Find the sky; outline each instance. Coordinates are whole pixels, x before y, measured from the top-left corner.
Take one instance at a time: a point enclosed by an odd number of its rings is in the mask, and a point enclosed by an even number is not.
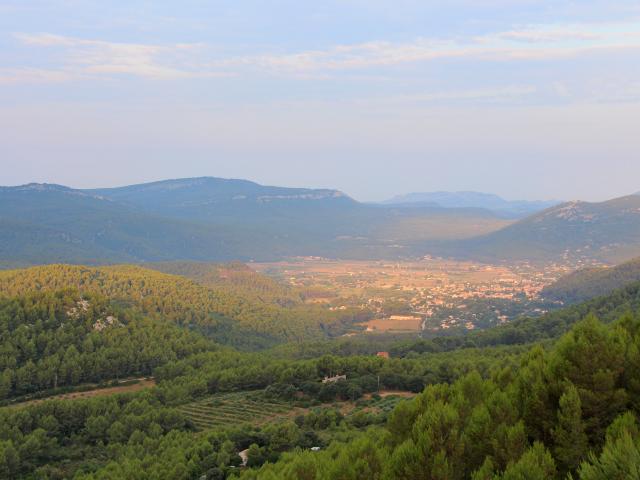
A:
[[[375,201],[410,192],[475,190],[499,194],[508,199],[578,199],[596,201],[640,191],[640,2],[636,0],[326,0],[309,3],[291,0],[200,0],[162,1],[0,0],[0,186],[46,181],[80,188],[114,186],[171,178],[202,176],[245,178],[269,185],[337,188],[360,200]]]

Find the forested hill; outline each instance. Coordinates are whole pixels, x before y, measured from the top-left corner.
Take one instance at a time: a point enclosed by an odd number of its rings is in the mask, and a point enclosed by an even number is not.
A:
[[[183,262],[146,263],[144,267],[170,274],[184,276],[204,286],[227,290],[245,297],[249,297],[263,302],[274,303],[284,306],[300,305],[303,300],[301,294],[288,286],[281,284],[269,277],[257,272],[244,263],[237,262],[220,264],[219,263]]]
[[[604,267],[583,269],[571,273],[561,278],[556,282],[543,290],[542,295],[549,300],[560,301],[566,304],[576,303],[607,294],[628,284],[640,281],[640,257],[611,268]]]
[[[35,292],[11,298],[0,298],[0,401],[11,397],[36,393],[42,391],[141,375],[151,375],[154,368],[199,352],[217,350],[217,346],[210,340],[168,322],[151,320],[134,311],[114,306],[108,299],[96,294],[79,294],[77,290],[70,289],[53,292]]]
[[[322,480],[337,478],[345,480],[373,479],[388,480],[431,479],[454,480],[556,480],[573,478],[583,480],[634,479],[640,468],[640,430],[638,420],[640,321],[637,317],[622,320],[608,328],[591,317],[579,323],[549,351],[537,347],[524,356],[517,368],[496,363],[488,379],[475,371],[452,383],[429,386],[412,401],[399,404],[382,427],[371,427],[364,433],[343,441],[334,442],[326,451],[295,450],[275,463],[265,463],[261,468],[244,470],[240,476],[242,480],[296,480],[303,478]]]
[[[603,323],[611,323],[627,314],[640,314],[640,282],[635,282],[601,297],[597,297],[587,301],[552,312],[538,318],[522,318],[504,326],[477,333],[479,338],[487,338],[480,344],[487,345],[504,344],[527,343],[543,340],[557,338],[566,332],[576,323],[590,314],[597,316]],[[497,342],[491,338],[501,337],[503,341]]]
[[[294,189],[261,186],[251,182],[210,178],[165,181],[114,189],[80,190],[57,185],[31,184],[15,187],[0,187],[0,265],[23,266],[46,263],[98,264],[156,262],[179,260],[204,261],[260,260],[267,261],[295,256],[317,256],[363,258],[389,258],[424,253],[420,242],[438,239],[463,238],[491,231],[510,223],[489,211],[478,209],[450,209],[438,207],[410,207],[371,205],[360,203],[335,190]]]
[[[599,203],[569,202],[553,207],[524,219],[495,232],[453,244],[443,245],[442,252],[477,259],[514,261],[512,260],[540,261],[560,260],[568,256],[600,259],[609,262],[625,261],[640,255],[640,196],[631,195]]]
[[[69,288],[76,288],[82,293],[97,293],[119,304],[138,309],[141,313],[163,320],[168,319],[183,327],[195,328],[221,343],[247,348],[272,345],[284,341],[300,341],[304,339],[323,338],[330,334],[332,328],[338,328],[344,320],[348,322],[348,312],[339,314],[318,308],[287,309],[277,305],[245,298],[229,290],[210,288],[200,285],[189,279],[135,266],[90,267],[66,265],[51,265],[26,269],[0,272],[0,295],[9,296],[23,295],[33,291],[53,291]]]
[[[93,264],[159,262],[180,260],[203,261],[261,260],[268,261],[296,256],[322,256],[334,258],[406,258],[428,254],[491,261],[530,260],[539,261],[560,260],[567,256],[595,258],[607,261],[623,261],[640,254],[640,196],[629,196],[599,203],[573,202],[561,204],[516,222],[502,218],[490,210],[478,208],[446,208],[430,204],[373,205],[361,203],[334,189],[297,189],[263,186],[251,182],[207,177],[165,181],[112,189],[80,190],[57,185],[33,184],[16,187],[0,187],[0,265],[28,265],[46,263],[89,263]]]
[[[96,264],[119,262],[137,262],[145,260],[163,260],[177,258],[233,258],[239,254],[237,247],[232,248],[230,240],[234,236],[232,231],[225,231],[193,223],[156,216],[95,195],[57,185],[32,184],[18,187],[0,187],[0,264],[23,265],[63,262]]]
[[[6,478],[77,478],[83,480],[116,480],[134,478],[278,480],[358,480],[365,479],[388,480],[439,479],[446,480],[593,480],[634,478],[640,467],[639,387],[640,383],[640,317],[624,316],[606,326],[590,315],[573,326],[554,346],[525,349],[467,349],[452,353],[413,355],[409,358],[343,357],[324,356],[309,361],[273,360],[268,355],[231,352],[202,352],[155,369],[158,387],[138,394],[73,401],[50,401],[21,408],[0,409],[0,473]],[[194,419],[220,407],[222,392],[235,392],[236,404],[224,407],[228,416],[246,395],[258,400],[252,412],[269,403],[291,408],[291,414],[261,425],[211,423],[202,431],[195,431]],[[387,399],[376,394],[379,383],[388,389],[428,387],[412,400],[397,402],[391,411],[374,406]],[[320,383],[324,375],[336,370],[347,373],[347,380],[327,385]],[[240,467],[239,451],[248,454],[247,467]],[[326,403],[340,401],[340,408]]]
[[[92,190],[84,190],[83,192],[112,200],[163,216],[185,219],[193,219],[209,221],[226,217],[232,219],[268,221],[282,212],[298,217],[325,211],[333,211],[337,208],[343,209],[352,209],[361,207],[361,205],[340,191],[328,189],[314,189],[265,186],[246,180],[203,177],[195,178],[168,180],[122,187]]]

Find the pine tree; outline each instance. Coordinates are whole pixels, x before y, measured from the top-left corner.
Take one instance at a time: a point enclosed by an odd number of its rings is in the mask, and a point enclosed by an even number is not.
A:
[[[557,473],[555,463],[552,456],[546,449],[543,444],[536,442],[517,462],[510,465],[501,477],[495,477],[504,480],[547,480],[555,478]]]
[[[585,426],[582,417],[582,411],[580,397],[577,388],[573,385],[569,385],[560,399],[557,417],[558,421],[557,427],[553,429],[553,434],[555,445],[554,452],[559,464],[560,469],[564,474],[574,470],[579,466],[580,462],[586,455],[588,447],[588,440],[585,430]]]
[[[628,432],[624,432],[620,437],[614,440],[607,441],[604,449],[600,457],[591,456],[588,463],[586,462],[581,465],[579,472],[579,480],[594,480],[611,479],[640,480],[640,450],[637,443],[632,438]]]

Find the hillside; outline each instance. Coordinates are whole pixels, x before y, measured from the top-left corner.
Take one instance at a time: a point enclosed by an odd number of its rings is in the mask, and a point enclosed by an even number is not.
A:
[[[183,277],[134,266],[112,266],[99,268],[67,265],[52,265],[27,269],[0,272],[0,295],[10,297],[22,295],[36,291],[54,291],[71,288],[76,289],[81,293],[98,294],[121,306],[134,308],[148,317],[171,321],[181,326],[196,329],[218,342],[246,348],[256,348],[284,342],[326,337],[335,329],[339,332],[343,322],[349,323],[349,311],[339,314],[318,308],[289,309],[243,296],[236,291],[205,287]]]
[[[104,190],[79,190],[57,185],[33,184],[16,187],[0,187],[0,266],[23,266],[45,263],[69,263],[92,264],[158,262],[177,260],[211,261],[248,260],[270,261],[295,256],[317,256],[359,258],[389,258],[423,253],[419,242],[457,238],[466,238],[498,229],[509,223],[489,211],[478,209],[446,209],[439,207],[405,207],[368,205],[357,202],[337,191],[265,187],[248,181],[201,178],[168,181]]]
[[[318,256],[354,259],[404,258],[429,254],[486,261],[551,261],[585,258],[617,263],[640,255],[640,196],[628,196],[600,203],[571,202],[558,205],[515,222],[486,208],[462,207],[476,198],[449,199],[454,208],[416,202],[397,205],[374,205],[360,203],[335,190],[295,189],[263,186],[250,182],[206,177],[158,182],[119,188],[94,190],[77,190],[62,186],[34,184],[17,187],[0,187],[0,265],[13,267],[44,263],[68,263],[91,264],[159,262],[182,260],[211,262],[230,261],[270,261],[298,256]],[[482,204],[498,208],[502,199],[489,200]]]
[[[34,292],[10,298],[0,298],[0,400],[50,389],[67,388],[84,383],[94,383],[132,376],[151,375],[154,368],[199,352],[218,350],[215,344],[199,335],[167,322],[150,320],[132,311],[115,306],[107,299],[98,295],[80,294],[72,289],[47,292]]]
[[[640,319],[637,315],[615,316],[611,310],[607,326],[592,316],[581,314],[556,342],[524,347],[474,348],[468,345],[454,352],[411,354],[404,358],[394,357],[320,355],[308,360],[276,359],[267,353],[251,354],[228,351],[205,351],[155,368],[157,387],[139,393],[79,400],[55,400],[0,410],[0,471],[8,478],[26,479],[38,476],[100,480],[127,478],[201,478],[257,480],[342,479],[346,480],[436,478],[448,479],[537,480],[632,478],[640,463],[640,440],[638,420],[638,358]],[[336,371],[346,374],[346,380],[324,384],[322,378]],[[247,456],[247,466],[241,466],[240,452]],[[67,372],[69,362],[59,372]]]
[[[284,213],[290,216],[299,217],[313,213],[317,214],[334,211],[338,208],[345,210],[357,208],[361,205],[338,190],[271,187],[244,180],[203,177],[199,178],[168,180],[116,188],[85,190],[85,193],[106,198],[128,205],[137,207],[145,211],[164,216],[182,219],[213,221],[224,219],[231,221],[251,219],[265,222]]]
[[[183,276],[188,278],[203,286],[230,291],[246,298],[249,297],[258,301],[286,306],[302,305],[303,300],[300,294],[289,287],[279,283],[267,276],[257,272],[245,264],[237,262],[223,264],[188,262],[145,263],[145,267],[165,273]]]
[[[265,186],[244,180],[204,177],[200,178],[169,180],[118,188],[86,191],[156,215],[206,225],[216,225],[231,232],[240,227],[251,240],[256,252],[273,252],[278,256],[310,255],[315,256],[338,256],[372,258],[413,253],[413,246],[421,240],[436,240],[456,238],[465,238],[495,230],[509,223],[491,211],[480,208],[445,208],[435,205],[374,205],[357,202],[340,191],[327,189],[308,189]]]
[[[640,255],[640,196],[627,196],[600,203],[572,202],[562,204],[526,218],[495,232],[467,240],[460,241],[450,246],[442,245],[441,250],[450,254],[488,260],[527,260],[538,261],[559,260],[563,258],[592,258],[608,262],[624,261]]]
[[[106,199],[62,186],[33,184],[20,187],[0,187],[0,262],[30,264],[64,262],[86,263],[129,262],[147,260],[160,260],[183,257],[197,259],[206,257],[229,258],[236,254],[230,246],[229,240],[231,233],[187,222],[157,217],[116,203]]]
[[[613,291],[631,283],[640,281],[640,257],[613,267],[592,268],[582,269],[571,273],[561,278],[553,284],[545,288],[542,293],[544,298],[554,301],[560,301],[566,304],[578,303],[595,297],[607,295]]]
[[[519,200],[513,201],[505,200],[497,195],[470,191],[450,192],[440,191],[438,192],[417,192],[396,196],[382,203],[389,205],[418,204],[437,206],[448,208],[480,208],[489,210],[509,217],[518,218],[524,217],[556,205],[561,202],[555,201],[523,201]]]

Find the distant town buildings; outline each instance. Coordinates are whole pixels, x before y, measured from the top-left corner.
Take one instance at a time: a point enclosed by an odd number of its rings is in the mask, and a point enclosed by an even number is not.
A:
[[[586,264],[569,260],[541,265],[528,262],[494,265],[426,257],[419,261],[396,262],[376,261],[344,261],[310,258],[302,258],[297,261],[266,265],[262,268],[276,269],[281,277],[294,287],[300,287],[315,293],[305,298],[305,302],[326,304],[330,311],[344,311],[349,308],[361,309],[370,313],[370,319],[359,324],[359,332],[372,334],[388,332],[415,333],[461,328],[471,330],[506,323],[523,314],[538,315],[545,313],[544,306],[539,300],[542,289],[567,273]]]

